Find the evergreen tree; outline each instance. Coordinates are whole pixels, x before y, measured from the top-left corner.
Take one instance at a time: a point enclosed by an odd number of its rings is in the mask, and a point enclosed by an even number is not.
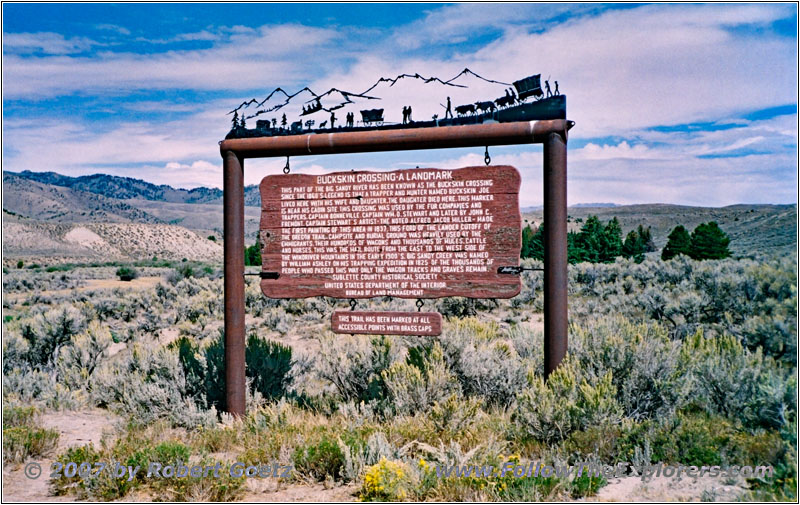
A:
[[[579,260],[595,263],[600,262],[601,252],[605,242],[602,224],[597,216],[589,216],[575,239],[575,253]]]
[[[636,263],[641,263],[644,259],[645,245],[641,236],[636,231],[632,230],[627,235],[623,244],[622,251],[623,256],[627,258],[633,258]]]
[[[533,234],[530,244],[530,248],[529,251],[530,255],[529,257],[540,261],[544,261],[544,235],[543,228],[544,224],[542,223]]]
[[[255,245],[248,247],[246,247],[244,252],[245,258],[245,266],[262,266],[261,251],[261,247],[260,240],[257,239]]]
[[[521,249],[520,258],[531,258],[531,247],[534,235],[534,233],[529,224],[522,230],[521,243]]]
[[[686,229],[682,225],[678,225],[669,233],[667,243],[662,251],[661,260],[668,260],[680,254],[691,256],[692,252],[692,241],[690,236]]]
[[[691,247],[690,256],[694,259],[722,259],[732,255],[728,247],[730,239],[725,232],[721,230],[716,222],[712,221],[708,223],[703,223],[697,226],[691,235]]]
[[[604,226],[600,252],[600,261],[604,263],[613,263],[616,257],[621,256],[623,246],[621,226],[616,216]]]
[[[656,247],[654,242],[652,238],[651,229],[649,226],[646,229],[640,224],[637,229],[637,233],[641,240],[644,246],[645,252],[652,252],[656,251]]]
[[[580,247],[577,245],[579,238],[579,233],[574,232],[570,231],[567,236],[567,244],[568,263],[573,264],[583,261]]]

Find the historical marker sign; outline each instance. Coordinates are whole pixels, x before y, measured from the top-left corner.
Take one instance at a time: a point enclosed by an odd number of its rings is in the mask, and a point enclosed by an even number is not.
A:
[[[518,200],[520,177],[516,169],[509,166],[481,166],[454,170],[415,169],[386,172],[344,172],[321,175],[290,174],[264,177],[260,187],[262,203],[261,234],[264,277],[260,284],[265,295],[274,298],[298,298],[323,295],[340,298],[366,298],[380,296],[407,298],[434,298],[448,296],[463,296],[475,298],[511,298],[520,292],[520,277],[497,272],[500,267],[518,266],[521,241],[521,219]]]
[[[336,333],[358,334],[397,335],[411,335],[436,336],[441,334],[442,326],[442,315],[437,312],[391,312],[379,311],[375,312],[353,311],[335,311],[332,316],[331,323],[332,331]]]

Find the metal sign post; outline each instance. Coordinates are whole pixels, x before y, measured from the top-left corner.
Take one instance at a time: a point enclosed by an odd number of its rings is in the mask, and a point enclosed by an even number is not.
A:
[[[544,285],[544,316],[545,376],[549,375],[563,359],[567,346],[567,244],[566,155],[567,133],[574,123],[566,119],[411,129],[386,130],[229,139],[219,143],[223,160],[224,202],[224,249],[225,351],[226,411],[237,416],[245,415],[245,336],[244,259],[244,201],[243,160],[247,158],[274,157],[470,147],[544,143],[544,218],[545,234]]]

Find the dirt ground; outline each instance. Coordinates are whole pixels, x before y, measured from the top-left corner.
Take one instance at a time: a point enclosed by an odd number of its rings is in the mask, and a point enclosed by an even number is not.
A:
[[[75,496],[53,496],[50,489],[48,476],[54,456],[70,447],[92,444],[99,446],[103,438],[111,442],[115,426],[121,420],[109,412],[101,409],[72,412],[49,412],[42,415],[42,425],[60,432],[58,447],[46,457],[29,460],[25,463],[35,462],[41,464],[42,474],[38,479],[28,479],[24,473],[24,464],[5,464],[3,470],[2,497],[3,502],[75,502]],[[272,480],[248,479],[245,495],[239,500],[245,502],[266,502],[270,503],[285,502],[343,502],[356,501],[355,494],[359,488],[355,485],[337,486],[327,486],[323,484],[279,484]],[[139,495],[135,498],[147,501],[149,497]]]
[[[736,480],[729,484],[723,477],[711,477],[707,475],[702,477],[694,478],[683,477],[679,479],[669,478],[653,478],[647,482],[643,482],[641,477],[630,476],[611,480],[609,484],[600,489],[597,495],[580,501],[603,502],[661,502],[712,501],[733,502],[746,490],[741,479]]]
[[[342,486],[327,487],[322,484],[283,484],[279,486],[269,480],[261,481],[257,479],[248,479],[247,493],[239,501],[246,502],[264,502],[268,503],[287,502],[309,502],[316,503],[339,502],[350,502],[357,501],[356,494],[359,487],[353,484]]]
[[[99,445],[105,436],[109,442],[120,419],[106,410],[93,409],[79,412],[47,412],[42,417],[42,424],[46,427],[58,430],[60,435],[57,449],[44,458],[33,460],[42,466],[42,475],[37,479],[27,479],[23,472],[24,464],[6,464],[3,469],[2,497],[4,502],[74,502],[73,496],[52,496],[47,476],[55,454],[62,452],[69,447],[93,444]],[[645,483],[638,476],[613,479],[594,496],[578,501],[597,502],[636,502],[735,501],[746,489],[742,480],[728,480],[722,477],[705,476],[701,478],[654,478]],[[245,492],[240,501],[269,503],[282,502],[346,502],[357,501],[358,485],[352,484],[343,486],[337,485],[294,483],[286,484],[267,479],[248,479]],[[138,495],[135,499],[149,501],[148,496]]]
[[[4,464],[3,469],[2,497],[4,502],[65,502],[76,501],[72,496],[52,496],[49,487],[49,475],[53,456],[71,447],[85,445],[90,443],[99,447],[104,436],[110,440],[119,419],[110,412],[100,409],[72,412],[50,412],[43,414],[41,421],[45,427],[57,430],[60,434],[57,448],[46,457],[30,460],[26,463],[35,462],[41,464],[42,474],[38,479],[28,479],[24,473],[24,464]]]

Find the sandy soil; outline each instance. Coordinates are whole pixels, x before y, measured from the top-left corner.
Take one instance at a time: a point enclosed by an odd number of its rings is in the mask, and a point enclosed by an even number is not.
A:
[[[740,479],[731,484],[726,484],[725,478],[705,476],[698,478],[654,478],[647,482],[643,482],[641,478],[632,476],[623,478],[611,480],[608,485],[600,489],[597,495],[580,501],[605,502],[674,502],[697,501],[716,501],[733,502],[745,491],[744,482]]]
[[[18,258],[36,256],[52,258],[131,259],[147,259],[156,256],[163,259],[186,259],[203,261],[221,261],[223,257],[222,245],[203,237],[183,227],[163,224],[119,223],[89,223],[78,225],[63,223],[47,223],[32,221],[24,223],[11,222],[3,224],[2,235],[2,248],[4,256]]]
[[[269,503],[282,502],[310,502],[315,503],[338,502],[351,502],[358,501],[355,495],[359,487],[353,484],[342,486],[335,486],[327,488],[322,484],[278,484],[267,479],[248,479],[247,491],[240,501],[247,502],[265,502]]]
[[[52,496],[49,487],[49,474],[54,455],[74,446],[82,446],[90,443],[99,446],[103,437],[110,439],[114,431],[114,424],[120,420],[110,412],[99,409],[71,412],[48,412],[43,415],[41,421],[44,426],[59,431],[60,435],[57,448],[46,457],[33,459],[27,462],[35,462],[41,464],[42,474],[38,479],[29,479],[23,474],[24,464],[4,464],[3,469],[2,497],[4,502],[65,502],[76,501],[72,496]]]
[[[87,279],[84,285],[76,289],[80,291],[88,291],[102,289],[144,289],[153,287],[163,280],[161,276],[154,276],[152,277],[142,277],[128,281],[123,281],[116,279]]]
[[[92,231],[82,226],[77,226],[64,235],[64,241],[71,243],[76,244],[99,253],[103,252],[112,256],[117,256],[121,253],[117,249],[111,246],[101,237]]]

